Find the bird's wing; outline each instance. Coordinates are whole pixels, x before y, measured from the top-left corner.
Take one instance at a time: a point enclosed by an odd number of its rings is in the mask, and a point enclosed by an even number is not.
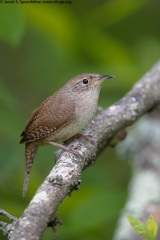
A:
[[[35,141],[42,138],[46,137],[58,131],[71,122],[72,122],[75,116],[74,105],[74,101],[72,101],[71,97],[65,97],[65,95],[61,96],[63,95],[56,93],[55,94],[46,99],[38,108],[33,111],[25,129],[22,133],[21,135],[22,139],[21,139],[20,143],[25,143]]]

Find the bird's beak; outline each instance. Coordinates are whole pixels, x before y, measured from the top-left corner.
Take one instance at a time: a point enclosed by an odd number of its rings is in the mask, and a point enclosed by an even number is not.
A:
[[[116,77],[113,75],[105,75],[103,76],[102,76],[100,80],[104,80]]]
[[[91,84],[91,88],[92,87],[103,82],[104,80],[109,79],[115,77],[114,75],[105,75],[103,76],[102,76],[96,81]]]

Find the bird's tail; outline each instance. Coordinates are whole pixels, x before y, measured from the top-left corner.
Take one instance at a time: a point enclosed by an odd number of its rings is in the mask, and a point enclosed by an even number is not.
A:
[[[26,159],[25,172],[23,186],[23,197],[25,197],[27,191],[29,179],[30,173],[34,158],[38,149],[38,146],[32,142],[30,143],[26,143],[25,146],[25,155]]]

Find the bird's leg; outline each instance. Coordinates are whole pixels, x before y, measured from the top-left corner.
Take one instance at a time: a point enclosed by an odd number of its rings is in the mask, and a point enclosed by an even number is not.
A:
[[[72,149],[73,148],[67,147],[65,146],[55,142],[51,141],[47,143],[49,143],[50,144],[58,147],[68,152],[72,153],[81,157],[84,157],[83,153],[81,151]]]

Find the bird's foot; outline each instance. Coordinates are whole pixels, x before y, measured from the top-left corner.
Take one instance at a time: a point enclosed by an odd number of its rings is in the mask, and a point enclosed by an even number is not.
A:
[[[93,136],[90,134],[84,134],[86,133],[82,131],[82,132],[76,135],[77,138],[82,138],[83,140],[83,138],[87,140],[93,144],[94,144]]]

